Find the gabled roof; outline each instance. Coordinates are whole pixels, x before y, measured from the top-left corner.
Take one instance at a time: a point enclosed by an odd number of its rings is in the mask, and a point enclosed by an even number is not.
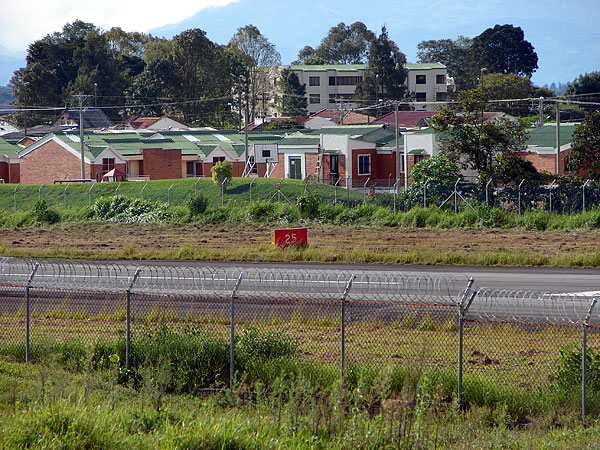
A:
[[[0,155],[3,155],[7,157],[17,157],[18,153],[21,148],[17,145],[6,140],[1,137],[0,138]]]
[[[355,111],[344,111],[342,115],[343,119],[342,121],[344,125],[366,125],[371,123],[372,119],[370,116],[354,112]],[[309,117],[307,121],[314,118],[318,117],[330,120],[336,124],[340,122],[340,116],[342,112],[340,110],[330,109],[324,109],[313,114]]]
[[[101,109],[91,108],[93,109],[84,109],[82,113],[83,115],[83,129],[97,128],[98,129],[112,127],[112,122]],[[66,116],[73,123],[79,124],[80,112],[78,109],[73,109],[69,110],[65,110],[55,122],[59,122],[61,117]]]
[[[398,111],[398,119],[399,127],[403,127],[410,128],[418,127],[423,122],[422,118],[430,118],[434,116],[438,111]],[[395,125],[395,112],[391,112],[372,122],[378,124],[384,124]]]

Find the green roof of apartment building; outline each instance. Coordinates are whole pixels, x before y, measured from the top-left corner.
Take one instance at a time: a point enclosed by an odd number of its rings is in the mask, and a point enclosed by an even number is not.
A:
[[[288,66],[291,70],[323,71],[332,70],[343,71],[348,71],[363,70],[368,68],[368,64],[325,64],[323,65],[292,65]],[[447,68],[446,66],[440,63],[413,63],[409,64],[405,64],[405,68],[409,70],[418,70],[441,69]]]

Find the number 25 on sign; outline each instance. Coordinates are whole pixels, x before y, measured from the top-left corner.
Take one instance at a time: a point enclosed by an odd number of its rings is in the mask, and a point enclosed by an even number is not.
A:
[[[307,246],[307,228],[293,228],[295,229],[290,229],[272,230],[271,235],[271,247],[286,247],[294,245],[303,246]]]

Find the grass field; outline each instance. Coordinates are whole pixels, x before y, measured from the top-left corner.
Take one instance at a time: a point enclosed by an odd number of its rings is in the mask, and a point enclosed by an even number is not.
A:
[[[16,209],[21,211],[31,209],[38,199],[43,199],[51,208],[65,208],[65,196],[66,198],[66,207],[75,209],[88,206],[91,198],[92,203],[100,197],[116,195],[142,199],[142,190],[144,188],[143,199],[151,201],[169,202],[169,191],[171,187],[170,204],[183,206],[197,192],[206,196],[213,207],[221,204],[221,187],[217,185],[209,177],[195,178],[139,182],[79,184],[27,185],[0,184],[0,210],[14,210],[16,188]],[[255,178],[252,187],[252,201],[277,199],[277,192],[280,179],[270,178]],[[241,202],[250,201],[250,178],[235,178],[228,184],[224,198],[225,202]],[[281,184],[281,192],[294,204],[298,196],[303,194],[305,185],[303,181],[286,179]],[[308,187],[310,192],[320,196],[325,202],[333,203],[336,191],[332,186],[311,182]],[[362,201],[363,193],[337,188],[338,201],[346,201],[348,193],[353,204]],[[281,200],[286,201],[282,195]]]

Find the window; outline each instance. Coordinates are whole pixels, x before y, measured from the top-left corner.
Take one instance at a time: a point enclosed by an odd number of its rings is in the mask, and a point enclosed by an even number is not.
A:
[[[356,85],[362,81],[362,76],[339,76],[335,77],[335,85],[342,86],[349,86]],[[331,81],[330,84],[331,86]]]
[[[103,158],[102,161],[102,170],[103,174],[107,173],[115,168],[115,162],[114,158]]]
[[[337,98],[336,94],[329,94],[329,101],[330,105],[332,103],[337,103]]]
[[[443,74],[440,74],[436,75],[436,84],[446,84],[446,76]]]
[[[358,155],[358,175],[370,175],[371,173],[371,155],[367,154],[362,154],[364,155]]]
[[[427,100],[426,97],[426,93],[424,92],[417,92],[416,95],[416,101],[419,102],[424,102]]]
[[[309,103],[312,104],[319,104],[320,102],[320,94],[310,94],[309,97]]]
[[[310,76],[309,79],[309,86],[320,86],[320,77],[318,76]]]
[[[424,160],[424,155],[414,155],[414,164],[416,164]]]
[[[213,157],[213,167],[217,162],[221,161],[225,161],[225,157]]]
[[[426,84],[426,75],[416,75],[416,84]]]
[[[336,84],[336,77],[334,76],[330,76],[329,79],[329,85],[331,86],[335,86]]]
[[[258,174],[258,167],[256,163],[255,162],[255,157],[253,156],[249,156],[248,159],[248,164],[250,167],[251,168],[250,173],[254,174]]]
[[[271,150],[267,150],[263,149],[262,152],[262,158],[271,158]]]
[[[447,100],[447,93],[445,92],[436,92],[436,101],[441,102],[443,102]]]

